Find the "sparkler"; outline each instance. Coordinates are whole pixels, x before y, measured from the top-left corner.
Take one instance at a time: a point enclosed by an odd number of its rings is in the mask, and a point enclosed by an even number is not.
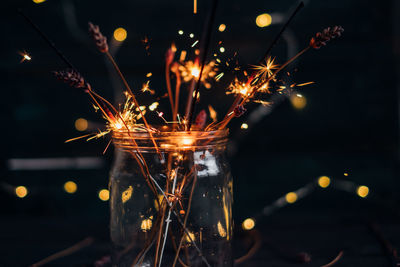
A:
[[[85,135],[67,140],[67,142],[83,138],[89,140],[99,138],[111,133],[117,138],[121,136],[128,136],[128,146],[134,147],[129,152],[136,161],[145,180],[154,195],[158,214],[154,222],[150,219],[144,219],[141,226],[143,231],[148,232],[149,239],[145,243],[143,248],[134,261],[134,265],[142,260],[145,255],[154,244],[155,248],[155,266],[161,266],[167,238],[170,228],[171,219],[176,219],[182,231],[174,259],[173,267],[180,260],[179,253],[185,240],[193,245],[206,265],[210,266],[197,245],[194,234],[189,231],[186,226],[194,189],[197,181],[196,170],[181,174],[184,178],[178,182],[178,172],[183,161],[183,154],[179,155],[177,163],[173,161],[173,155],[167,150],[173,148],[180,153],[189,153],[193,150],[197,140],[193,133],[200,133],[204,136],[212,135],[212,131],[225,129],[232,118],[242,116],[246,110],[245,106],[249,101],[267,105],[271,102],[259,97],[269,95],[273,91],[281,92],[308,85],[314,82],[294,83],[289,86],[279,84],[277,75],[288,65],[310,49],[319,49],[332,39],[340,36],[343,30],[340,26],[325,29],[311,38],[309,44],[295,56],[281,65],[275,64],[275,59],[269,56],[272,48],[296,13],[303,7],[303,2],[298,6],[273,42],[260,62],[252,67],[254,71],[249,77],[245,72],[246,79],[242,80],[236,77],[227,89],[226,94],[234,94],[236,98],[224,118],[218,123],[217,113],[211,105],[208,106],[209,116],[213,121],[206,127],[207,113],[203,110],[193,119],[201,85],[209,89],[213,80],[219,81],[225,72],[218,73],[218,64],[222,64],[221,60],[217,58],[206,63],[206,59],[218,1],[214,0],[201,40],[194,40],[194,34],[190,34],[192,49],[200,43],[200,49],[195,51],[195,59],[186,59],[188,52],[183,50],[180,54],[178,61],[174,60],[177,49],[173,43],[167,51],[165,69],[167,96],[171,107],[172,121],[167,121],[164,117],[164,111],[158,111],[159,102],[154,102],[148,106],[140,105],[135,95],[128,84],[118,65],[110,53],[106,37],[101,33],[99,27],[89,23],[89,32],[95,42],[97,49],[106,55],[120,77],[126,89],[126,101],[118,110],[105,99],[95,92],[90,85],[55,46],[31,20],[20,11],[21,14],[46,41],[51,48],[57,53],[70,69],[63,71],[55,72],[57,78],[67,83],[72,87],[81,89],[90,96],[96,110],[100,110],[106,121],[105,129],[95,133]],[[135,138],[136,133],[147,133],[165,167],[166,184],[164,190],[152,176],[146,161],[140,151],[140,146]],[[179,99],[182,84],[190,84],[185,116],[181,117],[179,113]],[[155,112],[164,124],[160,127],[152,127],[145,116],[148,111]],[[171,134],[165,143],[159,144],[153,135],[165,132]],[[181,194],[190,181],[192,186],[189,198],[185,205]],[[229,234],[220,221],[215,225],[221,237],[229,238]],[[286,195],[287,203],[295,202],[298,197],[302,197],[301,192],[297,191]],[[131,197],[133,188],[129,186],[122,195],[122,203],[128,201]],[[139,90],[154,95],[156,91],[151,89],[149,79]],[[21,53],[22,61],[32,59],[27,52]],[[358,190],[360,196],[367,195],[368,191],[360,186]],[[227,26],[221,24],[218,29],[222,33]],[[148,53],[149,43],[147,36],[144,42]],[[197,13],[197,1],[194,0],[194,13]],[[173,138],[173,133],[183,133],[177,138]],[[224,53],[226,48],[219,46],[219,52]],[[247,129],[248,125],[244,122],[240,128]],[[173,82],[175,82],[175,95],[173,95]],[[153,74],[149,72],[145,77],[150,78]],[[183,31],[179,29],[178,34],[183,35]],[[128,247],[122,254],[129,250]],[[192,126],[194,120],[196,125]],[[166,157],[160,154],[165,153]]]

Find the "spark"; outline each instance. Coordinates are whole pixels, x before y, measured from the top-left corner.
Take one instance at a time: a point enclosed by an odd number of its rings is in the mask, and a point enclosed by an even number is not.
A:
[[[220,49],[219,49],[221,53],[224,53],[225,52],[225,48],[224,47],[220,47]]]
[[[67,181],[64,185],[64,189],[67,193],[72,194],[76,192],[77,190],[77,184],[75,182],[71,181]]]
[[[196,46],[199,41],[200,40],[196,40],[192,45],[191,47],[192,47]]]
[[[225,74],[223,72],[219,74],[215,77],[215,80],[219,81],[223,76]]]
[[[331,182],[329,177],[325,176],[320,176],[322,177],[319,177],[318,181],[318,185],[322,188],[327,188],[330,184]]]
[[[218,30],[221,32],[225,31],[226,27],[226,25],[224,24],[220,24]]]
[[[210,105],[208,105],[209,112],[210,114],[210,118],[214,121],[212,122],[217,122],[217,113],[214,108]]]
[[[118,42],[123,42],[127,37],[127,32],[124,28],[120,27],[116,29],[115,30],[113,36],[115,40],[120,41]]]
[[[28,189],[24,186],[19,186],[15,188],[15,193],[19,198],[23,198],[26,197],[28,193]]]
[[[180,56],[179,60],[181,61],[181,62],[185,60],[187,52],[184,50],[182,50]]]
[[[153,111],[158,107],[159,103],[158,102],[154,102],[149,106],[149,110]]]
[[[179,30],[178,33],[179,35],[183,35],[184,34],[183,30]]]
[[[272,16],[267,13],[263,13],[265,14],[260,14],[256,19],[256,24],[257,26],[262,28],[271,25],[272,21]]]
[[[310,81],[310,82],[303,83],[301,84],[297,84],[297,86],[305,86],[310,84],[314,84],[315,82],[314,81]]]
[[[21,61],[19,62],[21,63],[25,61],[30,61],[32,59],[30,55],[25,51],[23,52],[18,52],[22,57]]]
[[[141,91],[144,92],[142,93],[148,92],[152,95],[156,94],[155,93],[155,91],[151,89],[150,89],[149,85],[150,81],[145,82],[147,83],[143,83]]]
[[[108,201],[110,197],[110,193],[108,189],[103,189],[99,191],[98,196],[100,200],[104,201]]]
[[[193,14],[197,14],[197,0],[194,0],[193,5]]]
[[[150,72],[146,74],[147,79],[148,78],[152,76],[152,73]]]
[[[189,60],[190,61],[183,62],[178,68],[183,79],[183,82],[189,82],[196,78],[198,78],[200,74],[200,68],[197,63],[194,62]],[[201,78],[201,81],[206,88],[211,88],[211,85],[210,80],[214,78],[216,76],[218,68],[216,66],[216,61],[212,60],[204,66]]]
[[[192,33],[190,33],[189,36],[190,38],[194,38],[194,34]]]
[[[241,129],[245,129],[243,130],[248,129],[248,127],[249,127],[247,123],[243,123],[241,126]]]
[[[275,58],[268,57],[265,63],[263,64],[253,66],[253,69],[257,70],[256,77],[262,78],[260,79],[263,81],[273,75],[273,71],[277,69],[280,66],[276,64],[274,64],[275,60]]]

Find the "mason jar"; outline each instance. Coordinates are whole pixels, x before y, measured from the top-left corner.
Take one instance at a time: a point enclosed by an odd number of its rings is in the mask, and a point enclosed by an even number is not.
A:
[[[111,172],[110,183],[111,197],[110,201],[111,217],[110,228],[113,247],[112,260],[114,266],[233,266],[231,242],[233,225],[232,218],[232,179],[229,166],[225,155],[228,130],[212,131],[173,131],[165,127],[153,131],[151,135],[147,132],[137,132],[120,130],[113,133],[113,142],[116,148],[116,154]]]

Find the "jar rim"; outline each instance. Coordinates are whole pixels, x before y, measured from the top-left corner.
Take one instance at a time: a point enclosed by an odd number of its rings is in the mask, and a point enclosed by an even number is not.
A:
[[[112,132],[112,137],[113,143],[116,147],[128,150],[136,149],[144,152],[147,151],[152,151],[156,150],[154,142],[157,144],[157,148],[162,151],[190,150],[195,150],[209,148],[219,146],[225,146],[228,139],[229,129],[216,130],[212,131],[202,131],[198,130],[186,131],[174,131],[166,130],[164,131],[159,128],[154,130],[150,133],[146,131],[129,131],[125,129],[117,130]]]

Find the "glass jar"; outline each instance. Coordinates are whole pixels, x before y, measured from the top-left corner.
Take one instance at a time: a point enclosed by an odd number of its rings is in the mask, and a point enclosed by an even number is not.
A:
[[[211,132],[197,131],[186,132],[172,131],[155,131],[151,136],[146,132],[136,132],[118,131],[113,133],[113,142],[117,151],[110,177],[111,207],[111,218],[110,227],[113,246],[113,266],[233,266],[231,246],[232,234],[232,178],[225,154],[228,130]]]

